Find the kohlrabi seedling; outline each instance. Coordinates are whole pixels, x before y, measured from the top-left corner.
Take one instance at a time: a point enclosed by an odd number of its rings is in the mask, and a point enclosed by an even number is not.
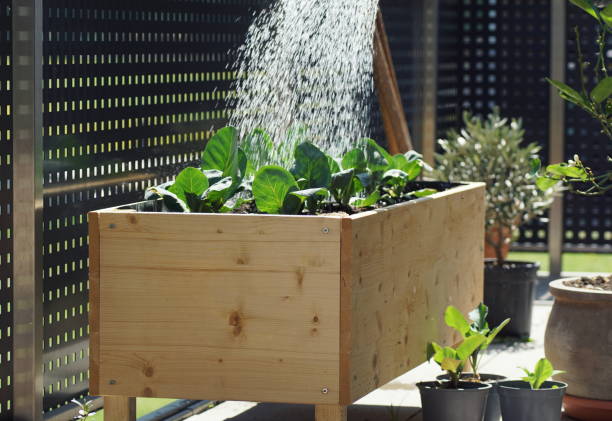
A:
[[[550,362],[546,358],[542,358],[537,362],[533,372],[532,372],[525,368],[521,368],[527,375],[521,379],[530,384],[531,388],[535,390],[540,389],[543,383],[549,379],[554,375],[563,373],[565,371],[555,370]]]
[[[453,388],[458,388],[458,384],[464,369],[465,364],[472,353],[477,349],[487,340],[486,336],[478,333],[475,333],[464,340],[457,348],[447,347],[443,347],[434,342],[429,343],[427,347],[427,358],[429,362],[432,358],[448,374]]]
[[[468,338],[478,334],[485,336],[486,340],[472,352],[469,358],[475,378],[480,380],[479,365],[482,351],[486,350],[501,330],[510,322],[509,318],[505,320],[497,327],[491,330],[487,322],[488,308],[485,304],[481,303],[474,310],[469,313],[471,324],[455,306],[449,306],[445,312],[445,321],[448,326],[453,328],[459,332],[463,338]]]

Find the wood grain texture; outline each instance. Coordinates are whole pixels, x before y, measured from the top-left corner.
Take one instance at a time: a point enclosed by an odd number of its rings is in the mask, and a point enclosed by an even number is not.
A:
[[[89,325],[90,331],[89,335],[90,347],[89,359],[90,381],[89,393],[93,395],[98,395],[99,391],[98,387],[99,381],[99,363],[100,325],[99,321],[100,309],[100,304],[99,297],[100,291],[99,287],[100,275],[100,249],[99,226],[98,215],[95,211],[88,214],[89,232],[88,242],[89,250],[89,300],[90,304],[89,315]]]
[[[315,421],[347,421],[347,406],[331,405],[316,405],[315,408]]]
[[[425,344],[432,340],[447,344],[456,343],[459,339],[444,324],[443,313],[447,305],[452,304],[467,312],[483,299],[484,186],[471,185],[413,202],[354,216],[352,223],[352,281],[350,373],[350,402],[354,401],[425,361]]]
[[[134,213],[102,213],[99,218],[100,236],[100,293],[99,392],[103,395],[220,399],[304,403],[337,403],[339,399],[340,218],[305,218],[251,215],[215,215]]]
[[[136,398],[131,397],[109,396],[104,397],[104,421],[136,421]]]
[[[393,62],[382,15],[380,9],[377,15],[376,26],[374,37],[374,77],[387,144],[390,153],[394,154],[399,153],[404,153],[412,149],[411,137],[404,110],[396,74]]]

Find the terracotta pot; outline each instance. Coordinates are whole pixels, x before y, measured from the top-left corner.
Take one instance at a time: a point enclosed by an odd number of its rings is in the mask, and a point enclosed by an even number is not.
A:
[[[545,353],[556,369],[567,371],[555,377],[568,384],[567,395],[594,400],[612,401],[612,388],[610,382],[612,378],[612,292],[590,290],[565,286],[562,279],[550,283],[550,290],[555,299],[548,323],[545,336]],[[612,420],[612,411],[607,419]]]
[[[571,414],[572,417],[578,420],[587,421],[608,421],[612,420],[612,401],[595,400],[577,397],[565,394],[563,403],[567,414]]]

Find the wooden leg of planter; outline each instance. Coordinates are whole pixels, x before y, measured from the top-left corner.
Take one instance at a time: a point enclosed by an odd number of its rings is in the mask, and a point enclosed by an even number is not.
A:
[[[315,421],[347,421],[347,407],[338,405],[315,405]]]
[[[128,397],[106,396],[104,398],[104,419],[107,421],[136,421],[136,398]]]

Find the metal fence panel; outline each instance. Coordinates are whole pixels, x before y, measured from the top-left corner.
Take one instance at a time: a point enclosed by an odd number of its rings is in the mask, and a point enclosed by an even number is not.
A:
[[[232,74],[227,71],[228,51],[242,41],[253,10],[262,0],[205,0],[193,1],[107,0],[100,2],[77,0],[45,0],[44,43],[44,321],[44,409],[49,410],[62,405],[73,397],[86,394],[88,386],[88,340],[87,211],[141,200],[146,186],[165,181],[183,167],[197,162],[206,139],[226,121],[227,111],[215,105],[228,95]]]
[[[12,401],[13,397],[12,380],[13,373],[12,356],[13,343],[12,338],[13,319],[12,314],[12,266],[11,262],[12,246],[12,181],[12,68],[11,64],[12,60],[12,9],[10,0],[0,0],[0,421],[12,420]]]

